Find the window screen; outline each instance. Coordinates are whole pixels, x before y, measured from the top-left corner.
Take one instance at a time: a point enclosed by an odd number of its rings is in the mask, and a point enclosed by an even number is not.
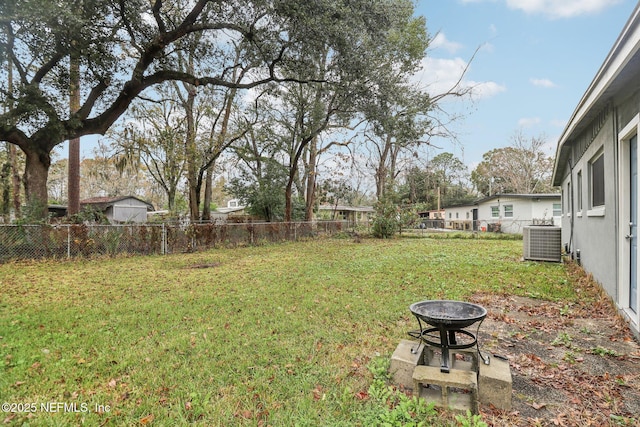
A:
[[[513,205],[505,205],[504,208],[504,217],[513,217]]]
[[[605,202],[604,199],[605,194],[604,181],[604,155],[600,155],[599,157],[594,160],[591,164],[591,206],[594,207],[603,206]]]

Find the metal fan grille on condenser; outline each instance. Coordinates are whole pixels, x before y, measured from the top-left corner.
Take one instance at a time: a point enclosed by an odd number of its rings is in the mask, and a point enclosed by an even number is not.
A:
[[[561,228],[552,226],[526,226],[523,231],[524,259],[527,260],[561,262]]]

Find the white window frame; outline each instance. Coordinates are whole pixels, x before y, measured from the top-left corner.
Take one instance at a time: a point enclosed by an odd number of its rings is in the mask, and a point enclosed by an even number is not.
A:
[[[514,211],[513,204],[509,204],[507,205],[503,205],[504,217],[505,218],[513,218],[514,216]]]
[[[576,177],[577,185],[576,191],[577,207],[577,214],[578,216],[582,216],[583,206],[583,177],[582,170],[577,171],[577,179]]]

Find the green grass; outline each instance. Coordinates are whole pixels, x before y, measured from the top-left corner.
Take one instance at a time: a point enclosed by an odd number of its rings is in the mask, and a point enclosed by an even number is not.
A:
[[[407,306],[423,299],[464,299],[475,293],[517,294],[570,302],[577,298],[562,264],[521,262],[522,242],[475,239],[412,239],[380,240],[324,240],[246,248],[216,250],[192,254],[66,262],[19,263],[0,265],[0,401],[38,404],[36,414],[0,414],[14,424],[47,425],[140,425],[262,425],[267,426],[372,425],[386,405],[366,394],[374,378],[367,367],[377,358],[388,358],[401,338],[417,326]],[[87,412],[45,413],[39,407],[45,402],[85,403]],[[108,411],[95,412],[95,405],[109,405]]]

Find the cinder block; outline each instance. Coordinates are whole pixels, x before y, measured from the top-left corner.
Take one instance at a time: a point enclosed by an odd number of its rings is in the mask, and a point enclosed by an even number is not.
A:
[[[414,384],[413,395],[421,397],[440,406],[454,410],[464,411],[468,410],[475,414],[478,414],[478,390],[477,375],[474,371],[452,369],[447,373],[441,372],[439,367],[429,366],[417,366],[414,370],[413,378]]]
[[[397,386],[402,386],[406,389],[413,389],[413,372],[416,366],[422,362],[422,357],[425,345],[416,341],[401,340],[392,356],[389,369],[393,384]]]
[[[512,408],[512,378],[508,362],[495,357],[491,357],[489,366],[483,363],[479,363],[478,385],[479,389],[479,399],[482,404],[490,404],[500,409],[509,410]]]

